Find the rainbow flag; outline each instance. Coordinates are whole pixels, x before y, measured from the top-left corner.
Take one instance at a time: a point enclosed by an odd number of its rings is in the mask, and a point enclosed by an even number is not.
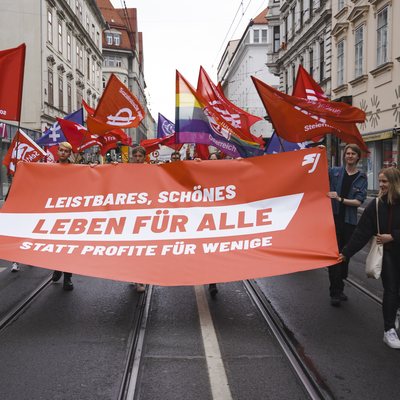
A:
[[[178,143],[196,143],[200,144],[211,145],[228,155],[235,158],[262,155],[263,151],[259,146],[259,144],[245,141],[234,134],[228,125],[214,108],[203,99],[178,71],[176,71],[176,109],[175,126]]]

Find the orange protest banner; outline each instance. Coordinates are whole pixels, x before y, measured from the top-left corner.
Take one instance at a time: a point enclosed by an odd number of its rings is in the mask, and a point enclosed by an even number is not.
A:
[[[0,213],[0,258],[80,274],[117,280],[165,285],[189,285],[229,281],[277,275],[323,267],[335,263],[338,252],[330,201],[325,194],[329,191],[326,154],[323,149],[308,149],[299,151],[238,160],[202,161],[186,161],[161,165],[135,164],[104,165],[93,168],[86,165],[24,164],[17,171],[9,197]],[[28,195],[35,190],[35,196]]]

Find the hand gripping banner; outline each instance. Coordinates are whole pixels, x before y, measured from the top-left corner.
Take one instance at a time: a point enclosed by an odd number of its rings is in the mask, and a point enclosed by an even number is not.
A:
[[[100,166],[23,163],[18,169],[7,201],[0,212],[0,258],[46,268],[109,279],[165,285],[189,285],[231,281],[277,275],[323,267],[336,263],[338,252],[330,200],[325,194],[329,191],[326,154],[322,149],[308,149],[299,151],[239,160],[185,161],[161,165],[143,164],[104,165]]]

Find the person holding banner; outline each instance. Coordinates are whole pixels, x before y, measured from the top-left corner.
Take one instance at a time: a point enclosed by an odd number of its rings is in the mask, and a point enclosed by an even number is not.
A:
[[[145,163],[146,159],[146,149],[141,146],[137,146],[133,148],[132,153],[132,158],[131,156],[132,163],[137,163],[141,164]],[[143,293],[145,290],[145,285],[141,283],[136,283],[136,291],[139,293]]]
[[[170,157],[170,161],[173,162],[180,161],[181,157],[181,155],[179,151],[173,151],[175,152],[171,153]]]
[[[339,261],[345,261],[364,247],[373,236],[376,236],[376,240],[378,244],[383,244],[383,258],[381,275],[383,287],[383,297],[382,308],[384,324],[384,332],[383,341],[390,347],[396,349],[400,349],[400,342],[395,328],[396,315],[399,305],[400,275],[400,172],[397,168],[389,167],[381,170],[379,174],[378,214],[380,235],[378,234],[377,223],[377,215],[376,202],[372,201],[367,205],[353,234],[339,256]]]
[[[69,164],[70,160],[69,159],[72,153],[72,145],[67,142],[61,142],[58,147],[58,163],[63,164]],[[53,272],[52,279],[53,282],[57,282],[62,276],[64,274],[63,290],[68,291],[73,290],[73,285],[71,280],[72,276],[72,273],[57,271],[57,270]]]
[[[332,199],[332,206],[339,252],[348,242],[357,224],[357,208],[365,201],[367,194],[367,175],[357,169],[357,165],[361,157],[361,150],[359,146],[355,144],[347,144],[344,149],[343,160],[343,167],[334,167],[329,169],[330,191],[327,196]],[[342,301],[346,301],[347,297],[344,293],[344,279],[347,278],[349,260],[347,259],[337,264],[329,267],[328,266],[330,285],[331,306],[339,307]]]

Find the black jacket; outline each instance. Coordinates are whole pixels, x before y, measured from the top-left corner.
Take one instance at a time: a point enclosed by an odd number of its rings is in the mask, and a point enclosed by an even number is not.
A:
[[[377,234],[376,204],[375,199],[367,205],[350,240],[344,248],[343,247],[342,253],[348,258],[352,256],[364,247],[373,236]],[[400,202],[390,205],[387,202],[387,196],[383,196],[379,201],[378,208],[380,231],[381,234],[390,233],[395,240],[384,245],[384,249],[400,255]]]

